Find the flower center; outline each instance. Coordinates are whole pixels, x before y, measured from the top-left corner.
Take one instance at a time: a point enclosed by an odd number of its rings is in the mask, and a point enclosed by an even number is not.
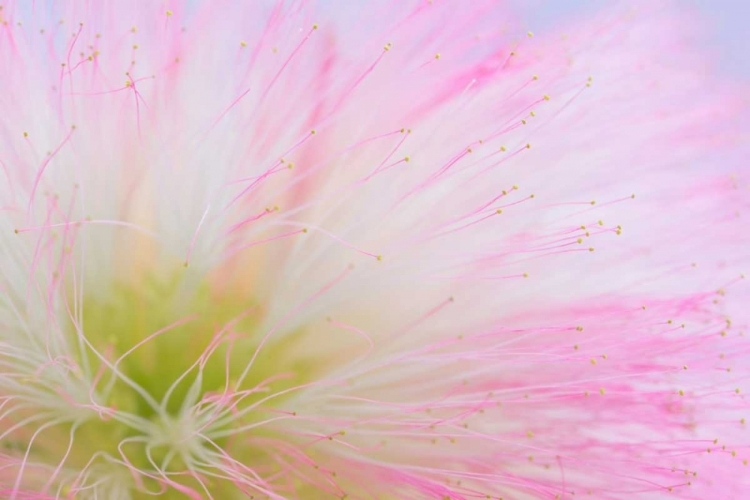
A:
[[[245,440],[249,432],[256,438],[273,434],[265,425],[287,395],[310,379],[314,370],[292,353],[291,347],[304,332],[293,333],[280,342],[264,342],[258,332],[263,316],[263,309],[245,297],[216,291],[209,283],[191,284],[186,271],[167,279],[143,278],[138,285],[113,286],[108,293],[84,297],[79,321],[70,321],[71,341],[79,346],[80,358],[76,362],[87,378],[94,381],[88,401],[78,398],[78,404],[97,410],[72,426],[74,437],[66,463],[77,469],[85,469],[98,462],[97,467],[112,467],[129,488],[153,492],[165,488],[184,499],[184,487],[200,492],[200,483],[211,482],[211,491],[234,491],[228,478],[211,478],[206,472],[228,459],[227,449],[232,448],[232,458],[249,467],[264,462],[262,449],[253,449]],[[123,479],[123,470],[133,473]],[[131,496],[140,494],[131,490]]]
[[[84,301],[82,332],[93,345],[86,351],[88,365],[103,367],[110,377],[115,372],[121,374],[109,392],[110,402],[120,409],[132,412],[142,417],[151,418],[157,413],[152,402],[156,401],[171,415],[179,413],[190,389],[200,375],[201,391],[218,391],[242,373],[242,360],[231,359],[244,354],[256,343],[252,335],[255,320],[245,314],[240,303],[229,298],[212,295],[206,285],[190,291],[183,290],[184,284],[177,279],[167,282],[148,280],[140,287],[117,287],[106,298],[92,297]]]

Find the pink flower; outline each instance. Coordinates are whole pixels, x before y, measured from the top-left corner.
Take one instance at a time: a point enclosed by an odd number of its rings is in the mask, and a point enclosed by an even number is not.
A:
[[[494,1],[355,2],[316,9],[305,2],[88,2],[11,2],[0,13],[0,496],[16,500],[182,498],[199,499],[503,499],[646,498],[739,499],[750,489],[748,423],[748,285],[741,275],[750,261],[746,216],[749,204],[742,88],[712,77],[699,46],[688,39],[699,21],[679,13],[680,5],[613,13],[553,32],[528,34]]]

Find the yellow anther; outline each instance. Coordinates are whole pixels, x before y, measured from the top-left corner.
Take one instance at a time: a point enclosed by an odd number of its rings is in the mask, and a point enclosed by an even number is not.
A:
[[[440,53],[436,53],[434,57],[435,57],[436,60],[439,60],[441,58],[441,54]]]
[[[530,38],[534,36],[533,32],[529,31],[528,30],[527,35]]]
[[[550,100],[550,96],[546,94],[543,97],[545,101],[549,101]]]
[[[171,17],[173,15],[173,11],[169,10],[166,11],[166,16]]]
[[[243,41],[240,42],[241,47],[247,47],[247,42],[243,40]]]

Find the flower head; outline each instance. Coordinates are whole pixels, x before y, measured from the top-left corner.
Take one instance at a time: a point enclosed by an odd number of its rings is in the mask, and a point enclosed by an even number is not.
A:
[[[555,33],[526,34],[497,2],[354,2],[349,6],[315,8],[306,2],[88,2],[70,0],[42,5],[11,1],[0,10],[0,210],[0,491],[5,499],[257,498],[309,499],[640,498],[738,498],[748,487],[749,436],[747,284],[741,275],[748,262],[748,170],[742,159],[741,92],[707,74],[704,57],[684,39],[691,19],[667,8],[613,13]]]

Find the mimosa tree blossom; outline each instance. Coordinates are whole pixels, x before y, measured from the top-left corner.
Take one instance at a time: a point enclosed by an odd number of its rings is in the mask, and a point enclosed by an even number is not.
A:
[[[741,499],[750,491],[750,343],[748,323],[750,257],[746,87],[717,77],[696,34],[701,22],[675,4],[612,12],[534,35],[500,2],[483,0],[271,1],[39,1],[5,0],[0,11],[0,497],[7,499],[292,499]]]

